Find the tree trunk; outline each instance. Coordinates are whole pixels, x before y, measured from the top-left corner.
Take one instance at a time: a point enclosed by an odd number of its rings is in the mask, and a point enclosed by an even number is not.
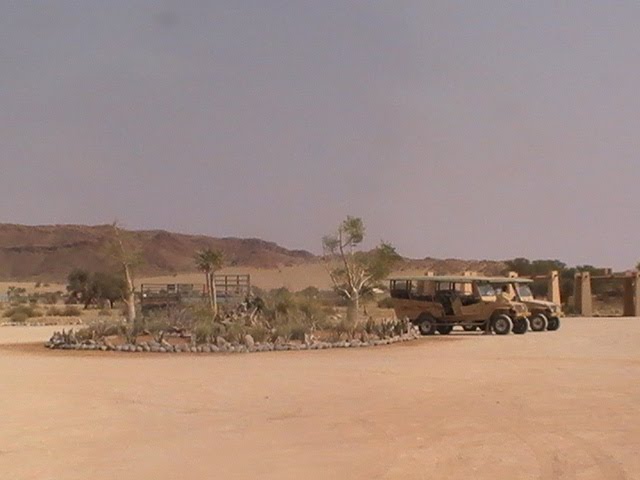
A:
[[[359,313],[359,292],[353,292],[351,297],[349,300],[347,308],[347,321],[354,326],[357,322]]]
[[[209,305],[211,311],[214,311],[214,303],[213,290],[211,278],[211,273],[207,272],[206,275],[206,285],[208,297]]]
[[[132,289],[128,293],[126,302],[127,308],[127,323],[134,324],[136,320],[135,297],[135,293]]]
[[[127,293],[125,301],[127,308],[127,322],[131,324],[135,322],[136,317],[135,300],[135,286],[129,268],[129,264],[125,262],[123,266],[124,268],[125,276],[127,287]]]
[[[213,299],[213,310],[215,316],[216,314],[216,317],[218,313],[217,294],[217,289],[215,283],[215,277],[213,272],[211,275],[212,293],[214,294],[212,295]]]

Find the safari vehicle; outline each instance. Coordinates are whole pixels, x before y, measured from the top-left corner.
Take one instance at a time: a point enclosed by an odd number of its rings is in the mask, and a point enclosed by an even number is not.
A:
[[[462,326],[465,330],[486,329],[501,335],[510,333],[523,334],[528,330],[529,325],[528,320],[529,312],[523,303],[508,300],[496,294],[489,277],[443,276],[420,276],[390,278],[390,293],[397,318],[408,318],[415,324],[423,335],[431,335],[437,332],[445,335],[450,333],[454,326]]]
[[[553,331],[557,330],[560,326],[560,319],[563,315],[560,305],[547,301],[535,299],[530,286],[533,280],[521,278],[515,278],[500,277],[489,280],[496,290],[500,290],[507,286],[514,301],[524,303],[527,307],[530,313],[529,320],[530,326],[532,331],[542,331],[546,330]]]

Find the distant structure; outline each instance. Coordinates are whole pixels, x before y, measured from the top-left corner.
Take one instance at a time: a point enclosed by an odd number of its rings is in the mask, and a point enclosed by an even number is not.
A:
[[[594,282],[599,282],[603,281],[621,283],[624,289],[623,302],[623,316],[635,317],[640,316],[640,272],[635,271],[619,273],[615,273],[610,269],[604,269],[603,273],[598,275],[593,275],[588,272],[579,272],[575,274],[574,291],[574,306],[576,313],[582,316],[593,316],[592,286]]]
[[[140,302],[143,313],[153,310],[164,309],[170,310],[191,304],[199,303],[207,298],[208,292],[205,284],[167,284],[145,283],[140,286]],[[224,304],[233,304],[243,302],[251,293],[251,280],[249,274],[241,274],[237,275],[214,275],[217,303]]]

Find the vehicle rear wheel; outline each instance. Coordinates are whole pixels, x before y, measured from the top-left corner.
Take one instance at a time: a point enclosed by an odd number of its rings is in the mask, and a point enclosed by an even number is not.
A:
[[[544,314],[540,313],[530,318],[530,324],[531,330],[537,332],[544,331],[548,326],[548,319]]]
[[[516,318],[513,322],[513,333],[516,334],[522,334],[526,333],[529,328],[529,322],[527,318],[525,317],[518,317],[520,318]]]
[[[416,322],[419,328],[420,333],[423,335],[433,335],[436,331],[436,321],[434,317],[429,314],[422,313],[418,318]]]
[[[478,326],[472,325],[463,325],[463,330],[467,332],[471,332],[476,331],[477,327]]]
[[[560,319],[557,317],[553,317],[548,320],[548,324],[547,329],[549,331],[554,331],[559,329],[560,325]]]
[[[511,319],[508,315],[504,314],[499,314],[493,318],[492,324],[493,330],[496,334],[500,335],[504,335],[508,334],[512,331],[513,327],[513,323]]]
[[[437,331],[441,334],[444,335],[448,335],[453,330],[453,326],[449,325],[442,325],[437,327]]]

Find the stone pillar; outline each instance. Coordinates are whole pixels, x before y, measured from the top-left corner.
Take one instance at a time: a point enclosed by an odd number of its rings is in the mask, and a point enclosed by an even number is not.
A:
[[[640,317],[640,272],[636,271],[634,275],[634,305],[635,309],[634,314],[635,317]]]
[[[434,296],[435,294],[435,283],[433,282],[424,282],[424,290],[423,294],[425,295]],[[435,276],[435,272],[431,271],[424,272],[426,277],[431,277]]]
[[[593,309],[591,289],[591,275],[587,272],[581,272],[575,274],[574,291],[574,304],[575,310],[579,315],[589,317],[593,315]]]
[[[550,301],[558,305],[561,305],[560,280],[558,271],[552,271],[549,276],[548,283],[548,297]]]
[[[640,316],[640,272],[634,272],[634,275],[624,279],[624,305],[623,316],[635,317]]]
[[[514,287],[510,284],[509,283],[508,288],[509,295],[511,299],[515,300],[516,296],[516,293]],[[508,279],[509,278],[518,278],[519,276],[518,272],[513,271],[509,271],[507,274]],[[496,291],[497,294],[500,291]]]
[[[461,292],[470,296],[473,292],[473,288],[472,284],[468,283],[469,284],[464,284],[462,285],[463,291]],[[467,271],[463,272],[463,277],[470,277],[477,276],[477,272]]]

